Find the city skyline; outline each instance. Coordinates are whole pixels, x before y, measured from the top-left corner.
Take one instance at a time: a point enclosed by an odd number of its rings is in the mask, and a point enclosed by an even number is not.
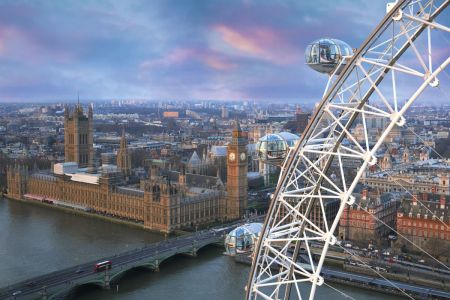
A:
[[[122,0],[58,1],[0,0],[0,238],[0,251],[5,262],[0,265],[0,299],[100,299],[287,299],[392,299],[407,298],[450,299],[450,93],[449,0],[354,1],[250,0],[153,0]]]
[[[141,1],[123,3],[118,1],[97,1],[86,3],[44,1],[39,3],[5,1],[0,6],[0,64],[4,75],[0,83],[0,102],[26,102],[74,100],[78,91],[83,99],[161,99],[274,100],[302,101],[306,103],[313,103],[319,100],[326,82],[326,76],[313,72],[304,63],[304,50],[309,43],[323,36],[337,38],[345,41],[355,48],[359,46],[385,13],[385,4],[362,1],[350,5],[344,1],[331,5],[325,2],[312,4],[294,1],[268,2],[243,1],[219,2],[192,1],[182,3],[171,1],[145,3]],[[436,54],[445,55],[448,50],[444,46]]]

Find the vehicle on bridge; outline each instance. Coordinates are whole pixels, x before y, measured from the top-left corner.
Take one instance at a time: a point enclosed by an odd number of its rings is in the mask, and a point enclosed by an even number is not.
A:
[[[107,269],[111,269],[112,267],[112,262],[110,261],[102,261],[104,262],[100,262],[96,264],[95,265],[94,270],[95,272],[99,272],[103,271]]]

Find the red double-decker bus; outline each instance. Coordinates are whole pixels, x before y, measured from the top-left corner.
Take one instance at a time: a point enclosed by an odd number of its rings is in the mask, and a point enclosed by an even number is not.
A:
[[[101,262],[100,262],[96,264],[95,263],[94,271],[97,272],[103,271],[107,269],[111,269],[112,265],[112,262],[110,261],[105,261]]]

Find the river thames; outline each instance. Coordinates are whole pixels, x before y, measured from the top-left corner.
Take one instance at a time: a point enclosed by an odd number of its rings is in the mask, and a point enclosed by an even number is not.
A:
[[[45,207],[4,199],[0,199],[0,286],[1,287],[39,275],[118,253],[164,239],[164,236],[126,225],[109,222],[98,218],[83,216]],[[243,299],[245,286],[250,266],[235,263],[232,258],[222,255],[223,249],[216,247],[207,247],[199,252],[197,257],[174,257],[164,262],[160,267],[160,272],[155,272],[139,269],[131,272],[109,291],[98,289],[85,289],[76,294],[76,299],[209,299]],[[355,299],[383,299],[392,300],[401,298],[345,286],[335,286]],[[339,300],[348,298],[327,287],[320,287],[316,295],[316,299],[328,299]]]

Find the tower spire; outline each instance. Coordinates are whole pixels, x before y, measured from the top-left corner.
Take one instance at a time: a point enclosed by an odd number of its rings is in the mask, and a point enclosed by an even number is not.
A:
[[[127,143],[125,133],[125,128],[126,127],[122,126],[122,134],[120,142],[120,147],[117,153],[117,167],[121,170],[127,175],[129,175],[131,170],[131,157],[127,147]]]
[[[242,131],[240,124],[237,118],[235,121],[235,126],[234,130],[239,132]]]

